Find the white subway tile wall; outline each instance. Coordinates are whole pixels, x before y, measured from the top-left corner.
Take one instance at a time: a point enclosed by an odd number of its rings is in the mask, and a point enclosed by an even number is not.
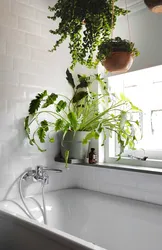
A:
[[[88,189],[95,191],[124,197],[138,200],[153,203],[162,205],[162,175],[158,175],[127,171],[110,169],[87,166],[70,166],[71,172],[76,183],[78,188]]]
[[[38,0],[34,1],[24,0],[0,0],[0,119],[1,123],[0,128],[0,200],[5,197],[10,186],[19,175],[25,170],[40,164],[46,165],[52,167],[57,165],[53,160],[59,149],[59,139],[57,139],[55,144],[46,145],[49,150],[45,153],[41,153],[35,148],[30,146],[26,138],[23,127],[23,120],[27,113],[30,100],[38,93],[46,89],[50,92],[55,92],[64,94],[68,96],[71,90],[66,81],[65,74],[66,70],[70,63],[70,56],[68,52],[68,45],[65,43],[56,54],[47,51],[52,48],[54,39],[49,32],[55,25],[46,17],[50,14],[48,11],[48,5],[53,5],[56,0]],[[69,174],[64,174],[56,178],[54,174],[51,174],[51,180],[47,190],[63,188],[68,185]],[[39,192],[40,186],[35,184],[30,186],[28,192],[35,193]],[[17,185],[15,184],[9,195],[10,198],[18,196]],[[42,30],[44,31],[42,35]]]
[[[65,75],[66,70],[70,63],[70,57],[67,43],[61,45],[58,51],[54,55],[47,51],[53,46],[54,39],[48,31],[56,26],[56,24],[47,19],[48,11],[48,5],[53,5],[55,0],[0,0],[0,119],[1,123],[0,128],[0,200],[4,198],[10,186],[19,175],[25,170],[38,164],[46,165],[50,167],[55,166],[60,166],[64,168],[63,164],[54,163],[53,159],[59,150],[59,139],[56,139],[55,144],[46,144],[48,149],[46,153],[39,153],[35,147],[30,146],[26,138],[23,127],[23,120],[27,113],[28,105],[30,101],[36,94],[45,89],[70,96],[70,88],[66,82]],[[162,204],[162,177],[160,176],[126,172],[99,168],[76,166],[69,166],[70,170],[66,170],[60,175],[50,174],[50,184],[46,187],[46,191],[62,188],[71,187],[75,187],[88,189],[147,201]],[[36,193],[40,191],[40,186],[36,184],[29,186],[27,192],[32,193]],[[16,183],[9,195],[15,198],[18,194]]]

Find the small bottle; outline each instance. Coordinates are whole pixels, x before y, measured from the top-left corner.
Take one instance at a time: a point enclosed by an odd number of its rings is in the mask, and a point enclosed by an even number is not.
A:
[[[89,154],[89,164],[95,164],[97,161],[97,156],[95,150],[95,148],[91,148],[91,150]]]

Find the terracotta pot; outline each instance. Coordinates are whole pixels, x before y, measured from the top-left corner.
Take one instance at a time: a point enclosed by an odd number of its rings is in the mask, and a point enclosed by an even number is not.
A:
[[[162,13],[162,0],[144,0],[144,1],[146,5],[152,12],[157,13]]]
[[[112,72],[127,72],[130,68],[132,66],[133,60],[133,55],[131,53],[127,52],[111,52],[113,53],[102,62],[103,66],[105,67],[107,71]]]

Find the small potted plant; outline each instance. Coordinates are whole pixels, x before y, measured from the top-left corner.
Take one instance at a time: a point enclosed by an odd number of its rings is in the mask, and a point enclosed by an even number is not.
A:
[[[121,146],[121,150],[118,156],[120,157],[125,147],[128,146],[133,149],[135,144],[136,139],[135,130],[138,129],[139,123],[131,118],[131,112],[139,112],[139,109],[129,100],[122,94],[119,98],[108,90],[104,81],[98,74],[92,76],[78,75],[78,80],[77,84],[75,83],[72,75],[68,69],[66,73],[68,82],[71,86],[73,91],[73,95],[70,99],[65,96],[53,93],[49,95],[46,90],[36,96],[31,102],[29,106],[29,114],[25,119],[24,127],[31,145],[36,145],[40,151],[45,151],[41,148],[40,144],[45,142],[46,138],[50,142],[54,142],[54,136],[50,132],[61,132],[62,134],[61,153],[67,164],[68,158],[76,158],[83,159],[85,152],[87,155],[87,146],[89,141],[93,138],[97,140],[102,132],[104,136],[103,146],[107,136],[106,130],[110,136],[113,131],[117,134],[118,141]],[[90,85],[97,80],[102,87],[102,94],[90,91]],[[98,105],[102,105],[102,111],[98,111]]]
[[[126,15],[129,11],[123,9],[113,4],[118,1],[116,0],[66,0],[58,0],[56,4],[52,7],[49,7],[49,9],[52,13],[52,15],[47,17],[54,21],[59,20],[59,24],[58,28],[54,30],[50,30],[51,34],[61,36],[50,51],[52,52],[56,50],[67,38],[69,42],[69,47],[72,58],[71,69],[73,69],[77,62],[78,62],[87,66],[90,67],[96,66],[94,62],[95,52],[98,47],[104,40],[109,38],[112,30],[116,26],[117,17],[121,15]]]
[[[107,71],[114,72],[125,72],[129,70],[133,62],[134,57],[137,57],[139,54],[138,50],[134,47],[134,43],[133,43],[128,40],[123,40],[119,37],[117,37],[113,39],[109,39],[105,41],[98,47],[98,51],[97,60],[102,62],[103,66],[105,67]]]
[[[157,13],[162,13],[162,0],[144,0],[144,1],[146,5],[152,12]]]

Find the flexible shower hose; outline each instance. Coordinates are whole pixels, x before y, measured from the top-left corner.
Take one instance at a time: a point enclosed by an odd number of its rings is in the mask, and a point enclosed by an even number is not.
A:
[[[23,178],[27,172],[26,171],[20,176],[19,183],[19,192],[21,200],[28,214],[28,217],[34,220],[37,220],[32,214],[29,209],[25,201],[22,191],[22,184],[21,186],[23,179]],[[44,185],[42,182],[42,197],[43,205],[43,209],[42,209],[40,204],[39,203],[35,198],[31,197],[28,197],[31,199],[37,204],[40,210],[43,217],[44,224],[47,224],[46,208],[45,204],[44,191]]]
[[[28,217],[29,218],[35,220],[37,220],[32,214],[29,209],[25,201],[22,190],[22,185],[23,177],[29,172],[25,171],[14,181],[14,182],[11,186],[9,190],[10,191],[14,184],[18,181],[19,183],[19,190],[20,198],[25,208],[25,209],[19,204],[17,202],[10,199],[7,199],[8,194],[10,193],[8,192],[4,200],[7,201],[11,202],[18,206]],[[29,198],[31,199],[35,202],[39,209],[41,213],[43,218],[44,224],[47,224],[46,208],[45,204],[44,191],[44,184],[42,187],[42,194],[43,206],[43,210],[42,208],[38,201],[33,197],[30,196],[25,198]]]

